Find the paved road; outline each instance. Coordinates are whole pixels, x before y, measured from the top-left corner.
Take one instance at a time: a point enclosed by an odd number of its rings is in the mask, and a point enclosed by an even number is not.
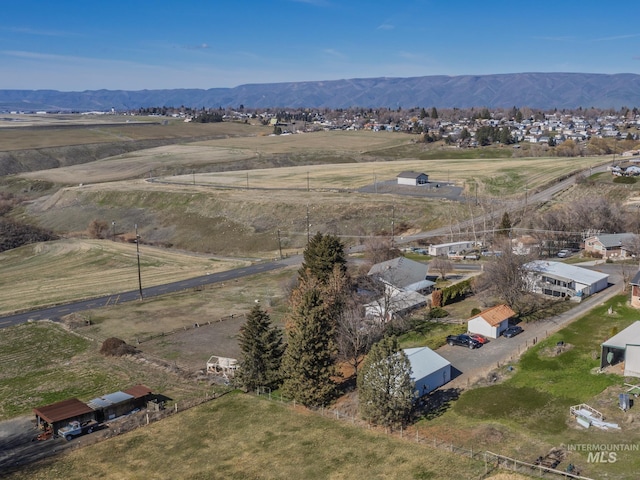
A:
[[[0,317],[0,329],[32,320],[39,320],[48,319],[55,320],[68,314],[141,299],[138,289],[115,295],[110,295],[71,303],[32,311]],[[148,288],[142,288],[143,298],[155,297],[161,295],[195,288],[205,285],[231,280],[242,277],[282,268],[293,260],[287,261],[277,261],[257,264],[232,270],[197,277]]]

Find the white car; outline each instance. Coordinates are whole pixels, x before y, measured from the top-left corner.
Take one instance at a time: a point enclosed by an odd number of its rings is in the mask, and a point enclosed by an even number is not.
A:
[[[560,250],[557,254],[557,257],[561,258],[565,258],[569,256],[570,254],[569,250],[563,249],[564,250]]]

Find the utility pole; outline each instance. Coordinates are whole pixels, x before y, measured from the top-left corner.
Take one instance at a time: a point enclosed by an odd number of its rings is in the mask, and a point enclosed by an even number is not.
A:
[[[138,274],[139,292],[140,300],[143,300],[143,294],[141,280],[141,273],[140,258],[139,245],[140,237],[138,234],[138,227],[136,223],[135,225],[136,242],[137,262]]]
[[[277,234],[279,253],[279,257],[282,261],[283,258],[281,242],[280,231],[278,228],[277,233]]]
[[[114,221],[112,221],[112,241],[116,242],[115,241],[115,237],[116,231],[115,233],[116,226],[116,222]]]
[[[395,204],[392,204],[392,214],[391,231],[391,244],[392,248],[394,246],[395,228]]]
[[[307,244],[309,244],[310,240],[310,225],[309,210],[309,206],[307,203],[306,216],[307,234]]]

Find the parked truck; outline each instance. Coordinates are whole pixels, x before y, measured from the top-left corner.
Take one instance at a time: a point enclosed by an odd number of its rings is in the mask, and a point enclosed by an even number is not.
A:
[[[74,421],[70,422],[67,426],[63,427],[58,430],[58,436],[65,438],[65,440],[69,441],[78,436],[93,432],[98,426],[98,422],[94,420],[91,420],[86,422]]]

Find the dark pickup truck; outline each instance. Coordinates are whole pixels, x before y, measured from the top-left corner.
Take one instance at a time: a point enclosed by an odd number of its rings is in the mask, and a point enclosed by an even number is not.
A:
[[[447,343],[450,345],[457,345],[467,347],[471,349],[479,348],[482,344],[468,335],[464,334],[457,335],[449,335],[447,338]]]

